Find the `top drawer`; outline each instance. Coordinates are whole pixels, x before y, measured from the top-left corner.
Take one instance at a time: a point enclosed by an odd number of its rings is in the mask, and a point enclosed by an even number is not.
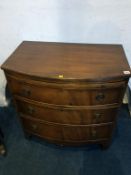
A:
[[[22,96],[36,101],[40,101],[46,103],[60,105],[66,105],[81,106],[86,105],[84,106],[97,105],[110,104],[117,103],[121,103],[125,88],[125,82],[114,83],[100,84],[89,84],[83,85],[69,84],[65,84],[47,83],[31,80],[21,80],[17,79],[7,76],[7,79],[12,92],[13,93],[19,96]]]

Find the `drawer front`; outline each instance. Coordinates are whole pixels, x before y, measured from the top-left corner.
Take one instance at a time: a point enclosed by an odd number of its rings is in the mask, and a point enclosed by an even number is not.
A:
[[[40,103],[35,103],[27,101],[22,101],[17,99],[16,101],[19,112],[29,116],[31,116],[34,118],[47,121],[52,122],[64,124],[85,124],[106,123],[110,122],[115,121],[117,112],[117,107],[108,108],[102,109],[82,109],[66,108],[54,107],[42,105],[38,104]]]
[[[22,123],[25,130],[32,133],[42,137],[46,139],[52,140],[67,141],[83,141],[94,140],[107,139],[111,137],[113,126],[112,124],[104,125],[93,126],[73,125],[62,125],[49,123],[45,122],[41,122],[38,120],[34,120],[31,118],[21,117]]]
[[[106,88],[99,87],[99,88],[92,89],[88,88],[63,88],[62,85],[59,87],[53,87],[53,83],[52,82],[52,86],[46,86],[29,84],[22,81],[17,81],[12,79],[8,79],[9,81],[9,85],[11,89],[12,92],[17,95],[25,97],[29,99],[30,99],[43,102],[46,103],[60,105],[68,105],[81,106],[86,105],[84,106],[93,105],[99,105],[106,104],[119,103],[123,100],[122,99],[124,93],[124,89],[126,89],[122,86]]]

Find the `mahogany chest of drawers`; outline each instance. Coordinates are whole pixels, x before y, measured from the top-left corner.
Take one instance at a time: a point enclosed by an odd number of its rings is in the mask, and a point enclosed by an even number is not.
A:
[[[108,147],[112,137],[113,129],[116,123],[117,112],[121,104],[130,74],[130,69],[125,56],[123,49],[121,45],[82,44],[57,43],[24,41],[21,44],[2,66],[11,92],[12,92],[14,101],[25,133],[25,135],[33,134],[49,141],[53,143],[65,145],[81,145],[91,143],[100,143],[104,148]]]

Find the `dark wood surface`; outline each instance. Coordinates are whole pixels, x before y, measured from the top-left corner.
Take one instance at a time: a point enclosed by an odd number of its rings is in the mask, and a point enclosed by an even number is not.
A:
[[[59,106],[55,107],[56,106],[51,106],[36,102],[21,98],[16,97],[16,100],[19,112],[22,114],[28,115],[32,117],[33,118],[45,121],[47,121],[61,124],[80,125],[86,125],[102,123],[115,122],[117,115],[117,110],[119,105],[109,105],[95,106],[94,109],[88,108],[83,109],[81,106],[80,108],[68,107],[64,108]]]
[[[124,71],[130,71],[130,69],[125,56],[123,49],[121,45],[89,44],[76,44],[58,43],[38,42],[24,41],[9,58],[2,66],[2,69],[24,74],[31,76],[37,77],[41,77],[44,79],[60,79],[65,80],[67,79],[72,81],[74,79],[78,80],[99,81],[105,80],[112,81],[116,79],[128,78],[130,75],[123,72]]]
[[[33,119],[27,116],[21,115],[21,119],[24,127],[28,132],[28,130],[34,134],[38,135],[42,135],[45,138],[49,139],[53,141],[53,139],[55,140],[67,142],[79,142],[91,140],[105,140],[110,138],[112,129],[113,127],[113,123],[103,124],[102,124],[99,126],[98,124],[94,125],[64,125],[53,123],[43,121],[36,119],[33,118]]]
[[[130,69],[125,56],[123,49],[121,45],[109,45],[87,44],[48,43],[40,42],[29,42],[25,41],[17,49],[2,66],[2,69],[4,69],[8,84],[13,96],[14,102],[20,118],[26,136],[32,134],[40,137],[52,142],[64,145],[78,145],[90,143],[101,143],[104,149],[109,146],[114,128],[117,120],[117,113],[122,101],[124,94],[130,75]]]
[[[65,87],[62,85],[58,87],[53,84],[49,84],[43,85],[35,81],[31,84],[30,85],[26,79],[22,81],[18,80],[16,80],[7,76],[7,78],[10,82],[10,86],[12,90],[13,93],[19,96],[27,97],[27,98],[38,101],[41,101],[45,103],[60,105],[75,105],[80,106],[84,105],[85,106],[105,104],[117,103],[121,102],[121,95],[122,97],[126,86],[125,82],[118,83],[113,83],[109,85],[109,88],[105,83],[105,86],[100,84],[99,84],[94,87],[82,86],[84,87],[78,86],[71,86],[69,85]]]

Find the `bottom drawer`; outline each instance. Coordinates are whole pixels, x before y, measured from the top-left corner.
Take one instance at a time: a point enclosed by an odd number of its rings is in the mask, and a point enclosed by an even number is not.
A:
[[[21,118],[24,129],[29,132],[35,135],[37,135],[44,138],[48,140],[54,140],[64,142],[83,142],[93,140],[99,140],[106,139],[110,138],[112,132],[113,126],[113,124],[112,123],[99,125],[63,125],[47,122],[39,121],[39,120],[28,117],[26,117],[22,115]]]

